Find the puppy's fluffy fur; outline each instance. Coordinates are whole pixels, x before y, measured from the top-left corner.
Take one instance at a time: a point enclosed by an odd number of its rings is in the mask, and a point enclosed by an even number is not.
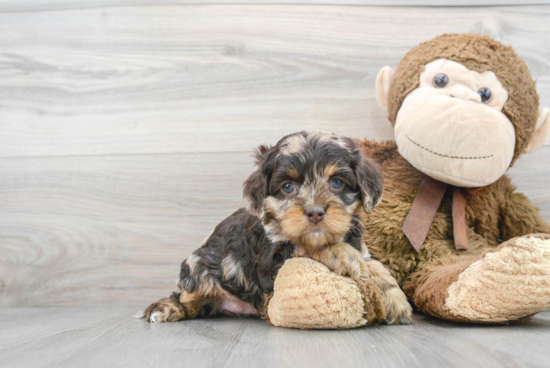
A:
[[[371,320],[393,323],[409,323],[411,315],[410,307],[394,279],[378,262],[370,260],[367,250],[361,239],[363,227],[356,216],[358,211],[370,211],[380,201],[383,191],[382,175],[377,166],[367,158],[362,156],[354,140],[322,132],[300,132],[284,137],[274,147],[260,146],[256,152],[257,170],[244,182],[244,196],[249,208],[238,210],[219,224],[204,244],[182,263],[178,286],[180,291],[149,306],[142,316],[151,322],[166,322],[224,314],[235,315],[265,315],[265,302],[272,292],[277,272],[287,259],[294,256],[306,256],[317,260],[338,274],[353,277],[372,298],[373,283],[379,300],[378,317],[371,316]]]

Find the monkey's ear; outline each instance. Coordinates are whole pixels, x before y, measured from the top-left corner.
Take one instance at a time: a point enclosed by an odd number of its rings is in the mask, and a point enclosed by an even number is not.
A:
[[[249,211],[260,218],[263,210],[263,203],[268,194],[268,187],[274,166],[274,148],[271,146],[261,145],[256,150],[254,154],[256,161],[256,169],[243,184],[243,196]]]
[[[531,139],[527,147],[526,152],[529,153],[533,152],[540,148],[545,142],[550,132],[550,114],[548,108],[539,108],[539,112],[536,125],[535,130]]]
[[[378,165],[372,160],[360,154],[360,160],[355,169],[357,184],[361,190],[364,209],[368,214],[381,201],[384,190],[382,173]]]
[[[391,82],[394,76],[395,72],[391,67],[387,66],[381,69],[377,76],[376,81],[376,98],[379,105],[382,108],[387,112],[388,110],[388,95]]]

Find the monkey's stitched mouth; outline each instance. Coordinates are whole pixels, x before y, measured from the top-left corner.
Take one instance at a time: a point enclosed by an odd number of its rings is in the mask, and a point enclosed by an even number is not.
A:
[[[407,139],[414,144],[430,153],[443,157],[454,159],[485,159],[493,157],[493,155],[483,156],[452,156],[438,153],[431,150],[425,147],[411,139],[408,135],[406,135]]]

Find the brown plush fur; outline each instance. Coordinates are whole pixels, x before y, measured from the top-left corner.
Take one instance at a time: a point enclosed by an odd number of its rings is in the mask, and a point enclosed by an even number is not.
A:
[[[539,97],[536,91],[535,84],[525,63],[514,51],[512,47],[504,45],[487,36],[481,36],[477,34],[446,34],[423,43],[410,50],[401,61],[398,66],[390,87],[388,99],[389,120],[395,124],[397,114],[405,97],[419,85],[419,77],[426,64],[437,59],[443,58],[457,62],[474,71],[478,72],[493,71],[509,95],[502,111],[514,125],[516,132],[516,144],[514,157],[512,163],[523,153],[529,142],[534,130],[537,118],[539,102]]]
[[[407,285],[408,293],[413,295],[416,307],[430,314],[440,316],[446,319],[451,319],[456,320],[457,317],[449,314],[445,307],[445,300],[448,296],[447,290],[450,285],[458,280],[459,274],[479,258],[476,256],[450,256],[450,257],[438,260],[434,262],[420,271],[413,274],[410,281]]]
[[[452,191],[447,192],[436,215],[423,247],[418,254],[401,230],[424,175],[409,164],[399,153],[395,142],[375,142],[366,140],[358,142],[365,153],[380,163],[384,175],[385,193],[382,201],[369,215],[363,214],[361,218],[365,225],[364,239],[373,257],[385,265],[421,311],[446,319],[461,320],[445,313],[443,303],[448,286],[455,281],[459,273],[476,260],[485,250],[498,247],[500,243],[514,237],[534,233],[550,233],[550,227],[542,218],[526,196],[515,192],[515,187],[507,176],[503,176],[496,182],[485,188],[474,198],[468,197],[466,208],[466,219],[468,235],[471,249],[467,251],[458,251],[454,248],[452,221]]]

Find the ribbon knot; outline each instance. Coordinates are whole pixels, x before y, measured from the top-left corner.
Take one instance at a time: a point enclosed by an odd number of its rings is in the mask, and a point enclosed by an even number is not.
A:
[[[419,252],[423,245],[438,209],[449,185],[428,176],[426,176],[422,182],[403,226],[403,231],[415,249]],[[465,217],[465,210],[468,195],[475,197],[484,188],[464,188],[453,186],[452,218],[454,242],[456,250],[470,250],[467,234],[467,229]]]

